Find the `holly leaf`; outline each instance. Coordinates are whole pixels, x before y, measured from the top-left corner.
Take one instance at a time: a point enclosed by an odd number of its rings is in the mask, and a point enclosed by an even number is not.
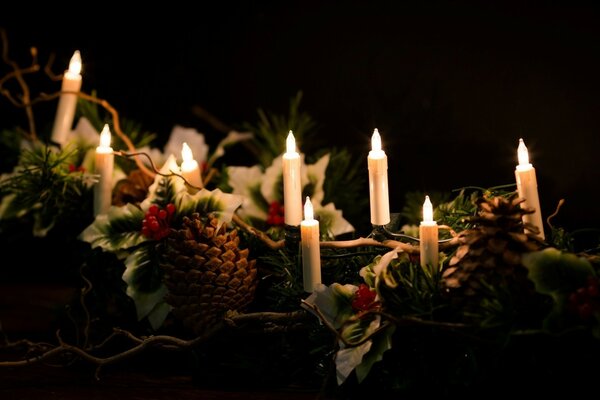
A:
[[[89,226],[80,234],[79,238],[91,244],[92,248],[99,247],[106,251],[116,252],[134,247],[148,240],[141,232],[142,222],[145,215],[143,211],[137,207],[129,203],[120,207],[111,207],[108,212],[97,216],[93,223]]]
[[[158,204],[163,207],[169,203],[174,203],[177,196],[188,191],[187,190],[184,180],[180,177],[175,175],[168,175],[174,173],[179,173],[179,168],[177,164],[175,156],[171,154],[166,161],[160,171],[161,174],[157,174],[153,183],[149,188],[147,198],[142,202],[141,207],[143,210],[147,210],[153,204]]]
[[[334,283],[328,287],[322,284],[317,286],[313,293],[304,302],[316,306],[324,317],[330,323],[337,329],[341,327],[348,318],[354,314],[352,307],[352,302],[355,293],[358,289],[358,287],[350,284],[342,285],[338,283]],[[312,312],[310,308],[303,305],[304,308]]]
[[[162,282],[162,274],[158,264],[158,256],[156,253],[155,246],[152,244],[138,247],[126,258],[125,263],[126,269],[122,278],[127,284],[126,294],[133,299],[136,307],[138,320],[148,317],[151,324],[155,329],[161,326],[170,308],[166,308],[162,304],[167,291],[166,287]]]
[[[558,292],[571,292],[584,285],[588,277],[595,275],[593,267],[586,259],[576,256],[575,254],[562,252],[554,248],[548,248],[541,251],[533,252],[523,255],[522,260],[523,265],[528,269],[528,278],[534,282],[536,290],[540,293],[545,294],[552,295]]]
[[[178,217],[175,223],[179,222],[179,218],[185,215],[190,215],[193,213],[198,213],[203,214],[214,213],[217,217],[220,223],[227,223],[231,221],[233,214],[238,207],[242,204],[243,200],[242,196],[225,193],[218,189],[211,191],[202,188],[200,191],[192,195],[187,192],[180,192],[175,199],[176,212]]]
[[[377,362],[382,360],[383,354],[392,347],[392,336],[395,331],[395,325],[390,325],[371,339],[373,343],[368,352],[363,356],[362,361],[355,369],[358,381],[360,383],[365,379],[373,365]]]
[[[336,373],[338,384],[342,384],[354,369],[363,362],[363,358],[371,349],[374,340],[370,339],[357,346],[353,346],[345,347],[339,350],[336,356]],[[342,337],[347,341],[357,343],[372,334],[380,325],[381,316],[375,315],[372,320],[358,319],[346,325],[341,333]]]

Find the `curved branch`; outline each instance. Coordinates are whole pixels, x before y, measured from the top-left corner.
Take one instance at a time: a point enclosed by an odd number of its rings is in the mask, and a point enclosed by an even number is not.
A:
[[[240,217],[234,213],[232,217],[232,221],[243,229],[247,232],[261,240],[264,243],[271,249],[274,250],[282,249],[285,245],[285,241],[283,240],[275,241],[269,237],[266,233],[258,229],[253,227],[247,223]]]
[[[419,246],[415,246],[395,240],[389,240],[379,241],[375,239],[362,237],[357,239],[342,241],[328,241],[320,242],[320,248],[348,248],[368,246],[379,247],[384,247],[392,249],[399,249],[411,254],[415,254],[419,253]]]
[[[219,324],[204,334],[193,339],[186,340],[171,336],[160,335],[147,337],[142,339],[138,338],[129,332],[121,330],[115,330],[112,335],[103,342],[102,345],[106,344],[108,340],[118,336],[125,336],[137,344],[129,349],[111,356],[103,357],[94,356],[91,351],[64,342],[57,331],[57,337],[59,345],[39,355],[16,361],[4,361],[0,362],[0,367],[22,367],[38,363],[52,359],[65,354],[74,355],[97,366],[95,377],[99,380],[99,372],[104,366],[118,362],[138,354],[150,347],[167,348],[170,350],[181,350],[193,347],[207,340],[223,328],[223,324]]]

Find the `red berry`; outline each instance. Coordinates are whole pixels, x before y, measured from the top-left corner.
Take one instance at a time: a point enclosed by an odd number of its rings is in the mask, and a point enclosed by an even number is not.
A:
[[[160,228],[160,224],[156,220],[152,220],[154,221],[151,221],[149,227],[152,231],[156,232]]]
[[[155,215],[158,214],[159,209],[157,205],[154,204],[150,206],[148,211],[151,215]]]
[[[146,226],[145,225],[142,229],[142,235],[149,237],[151,233],[150,229]]]
[[[158,214],[158,216],[161,220],[165,220],[167,216],[167,211],[163,210],[160,210]]]
[[[589,285],[587,288],[587,294],[591,297],[599,297],[600,293],[600,291],[597,285]]]
[[[166,209],[169,215],[171,215],[175,212],[175,208],[174,204],[170,203],[166,205]]]

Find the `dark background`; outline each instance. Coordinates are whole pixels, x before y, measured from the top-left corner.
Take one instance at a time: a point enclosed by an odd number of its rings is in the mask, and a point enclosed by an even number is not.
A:
[[[445,2],[306,2],[226,1],[208,5],[203,2],[189,6],[169,4],[160,9],[138,9],[135,14],[126,14],[118,7],[97,4],[71,9],[73,16],[65,16],[57,3],[47,10],[3,12],[0,24],[8,30],[13,58],[26,60],[28,46],[38,45],[43,60],[51,51],[57,55],[55,71],[63,70],[74,50],[80,48],[84,62],[83,90],[94,90],[118,108],[122,115],[142,122],[145,128],[157,132],[163,143],[175,123],[193,126],[206,133],[210,143],[218,142],[220,135],[190,112],[197,103],[234,127],[245,121],[255,122],[258,107],[285,113],[290,99],[299,89],[304,91],[303,107],[319,124],[319,136],[329,146],[347,146],[365,166],[373,127],[380,128],[390,165],[389,174],[393,212],[401,209],[405,192],[413,190],[444,191],[468,185],[491,186],[514,182],[518,137],[524,137],[537,173],[544,216],[551,214],[560,198],[568,200],[555,223],[569,228],[600,227],[599,192],[600,174],[599,149],[600,29],[598,8],[570,2]],[[23,116],[0,98],[0,120],[3,127],[25,123]],[[39,116],[51,122],[53,110],[41,110]],[[313,150],[308,142],[301,147]]]

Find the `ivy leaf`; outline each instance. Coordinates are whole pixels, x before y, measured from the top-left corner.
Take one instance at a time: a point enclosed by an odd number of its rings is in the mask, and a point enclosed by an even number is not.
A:
[[[138,247],[126,258],[125,263],[126,269],[122,278],[128,284],[126,292],[133,300],[136,306],[138,321],[148,316],[151,321],[154,328],[159,327],[162,323],[167,314],[164,307],[160,306],[167,292],[167,287],[161,282],[162,274],[158,265],[157,255],[153,244]],[[161,321],[160,315],[164,315]]]
[[[529,272],[528,277],[534,282],[536,290],[540,293],[552,295],[556,292],[571,292],[584,285],[588,277],[595,275],[593,267],[586,259],[578,257],[574,254],[570,253],[564,253],[554,248],[548,248],[541,251],[534,252],[523,255],[522,262]]]
[[[189,215],[196,212],[202,214],[215,213],[220,223],[227,223],[231,221],[233,214],[238,207],[242,204],[243,200],[242,196],[225,193],[218,189],[211,191],[203,189],[192,195],[187,192],[180,192],[175,199],[175,204],[177,216]]]
[[[80,239],[91,244],[92,248],[99,247],[106,251],[116,252],[122,250],[134,247],[148,240],[141,232],[142,222],[144,218],[144,211],[129,203],[121,207],[111,207],[107,214],[98,215],[93,223],[84,230],[80,235]]]
[[[553,309],[544,321],[544,328],[556,332],[566,329],[567,323],[566,315],[568,295],[586,284],[587,277],[596,275],[593,267],[586,259],[580,258],[571,253],[564,253],[554,248],[548,248],[544,250],[525,254],[522,259],[522,263],[528,270],[528,277],[534,282],[536,290],[540,293],[552,296],[554,303]]]

